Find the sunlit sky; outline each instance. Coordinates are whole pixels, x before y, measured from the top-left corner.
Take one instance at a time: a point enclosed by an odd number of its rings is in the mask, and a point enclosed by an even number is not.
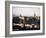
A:
[[[34,12],[36,15],[36,16],[40,16],[40,8],[36,7],[12,7],[12,13],[14,17],[16,16],[20,16],[20,14],[23,16],[34,16]]]

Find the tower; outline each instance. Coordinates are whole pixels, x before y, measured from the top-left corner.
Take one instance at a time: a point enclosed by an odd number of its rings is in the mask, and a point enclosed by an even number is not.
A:
[[[20,18],[22,16],[20,13]]]
[[[36,17],[36,14],[34,12],[34,17]]]

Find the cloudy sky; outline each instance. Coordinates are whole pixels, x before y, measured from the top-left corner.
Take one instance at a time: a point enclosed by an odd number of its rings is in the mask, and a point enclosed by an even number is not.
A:
[[[20,14],[23,16],[34,16],[34,12],[36,15],[36,16],[40,16],[40,8],[36,7],[12,7],[12,12],[13,16],[20,16]]]

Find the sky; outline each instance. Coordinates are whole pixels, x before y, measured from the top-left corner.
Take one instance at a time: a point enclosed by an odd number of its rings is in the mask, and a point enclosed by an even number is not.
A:
[[[23,16],[34,16],[34,12],[36,15],[36,16],[40,16],[40,8],[36,7],[12,7],[12,11],[13,17],[22,15]]]

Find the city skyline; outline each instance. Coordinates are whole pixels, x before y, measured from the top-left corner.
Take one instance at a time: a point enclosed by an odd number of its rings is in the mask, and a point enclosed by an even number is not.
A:
[[[24,16],[34,16],[35,13],[37,15],[35,16],[40,16],[40,8],[30,8],[32,7],[28,8],[21,8],[23,7],[19,8],[13,7],[12,9],[13,17],[17,16],[21,16],[19,15]]]

